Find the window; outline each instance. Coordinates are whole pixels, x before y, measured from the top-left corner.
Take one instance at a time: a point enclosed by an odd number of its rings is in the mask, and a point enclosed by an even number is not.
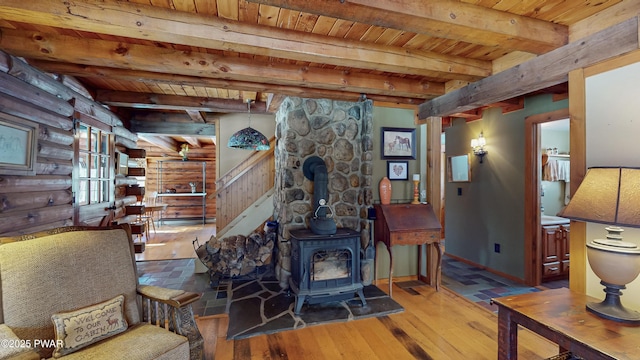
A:
[[[111,201],[113,177],[110,167],[112,161],[110,151],[111,147],[111,134],[100,129],[81,123],[77,123],[76,129],[76,133],[78,140],[78,167],[77,180],[76,203],[81,206],[102,203]]]

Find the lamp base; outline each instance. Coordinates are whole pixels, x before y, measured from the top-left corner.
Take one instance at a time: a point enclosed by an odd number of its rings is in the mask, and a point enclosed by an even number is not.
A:
[[[604,292],[606,293],[605,299],[599,303],[593,302],[587,303],[586,308],[589,311],[599,316],[613,321],[636,324],[640,324],[640,312],[627,309],[621,304],[620,297],[623,293],[619,290],[626,289],[625,285],[616,285],[601,281],[601,285],[605,286]]]

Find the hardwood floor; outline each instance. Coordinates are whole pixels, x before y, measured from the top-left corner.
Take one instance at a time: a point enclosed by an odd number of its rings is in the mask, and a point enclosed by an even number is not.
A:
[[[445,289],[438,292],[428,286],[416,287],[418,294],[411,294],[396,286],[393,290],[394,298],[405,308],[405,312],[382,317],[316,326],[234,341],[226,341],[226,326],[228,319],[223,316],[197,319],[198,325],[205,338],[206,359],[226,360],[236,359],[405,359],[497,359],[497,315]],[[544,359],[558,354],[558,347],[550,342],[522,328],[519,337],[519,359]],[[385,284],[377,284],[382,290],[388,289]]]
[[[145,242],[145,251],[140,254],[136,254],[136,261],[153,260],[181,259],[188,258],[196,258],[193,242],[197,237],[199,244],[207,242],[211,236],[216,234],[216,224],[210,224],[176,225],[171,223],[166,223],[160,226],[156,225],[156,231],[150,230],[148,239],[144,236],[139,240]]]
[[[410,293],[394,285],[393,298],[405,308],[404,312],[383,317],[309,327],[297,330],[233,341],[226,340],[228,318],[224,315],[196,318],[197,324],[205,340],[205,360],[284,359],[395,359],[497,359],[497,315],[444,288],[437,292],[429,286],[413,287],[418,293]],[[215,224],[182,226],[164,225],[158,228],[156,234],[151,233],[144,253],[137,256],[137,260],[158,260],[196,257],[192,242],[197,237],[202,245],[215,233]],[[522,328],[519,337],[519,358],[524,359],[544,359],[558,354],[558,346]],[[383,291],[387,291],[388,283],[381,281],[377,284]]]

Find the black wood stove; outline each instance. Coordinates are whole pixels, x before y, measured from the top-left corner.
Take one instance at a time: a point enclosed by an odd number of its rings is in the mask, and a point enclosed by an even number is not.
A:
[[[362,283],[360,279],[360,235],[357,231],[346,229],[337,229],[336,233],[331,235],[318,235],[307,229],[291,231],[291,263],[292,273],[289,281],[291,289],[296,294],[295,314],[299,314],[302,306],[305,301],[312,304],[350,299],[357,293],[363,305],[366,305]]]

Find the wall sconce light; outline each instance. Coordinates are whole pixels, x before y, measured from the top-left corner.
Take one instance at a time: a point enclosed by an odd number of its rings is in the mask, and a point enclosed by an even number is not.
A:
[[[588,171],[569,203],[559,215],[574,220],[610,225],[605,228],[608,233],[605,239],[594,239],[587,244],[587,256],[590,266],[596,275],[601,279],[600,283],[604,286],[605,298],[602,302],[591,302],[586,305],[587,310],[601,317],[620,322],[640,324],[640,312],[625,308],[621,303],[622,290],[640,274],[640,248],[636,243],[623,241],[621,226],[639,228],[640,224],[638,213],[640,205],[640,168],[610,167],[590,167]]]
[[[481,132],[477,139],[472,139],[471,142],[471,146],[475,155],[480,157],[480,163],[483,163],[483,158],[487,153],[486,149],[484,148],[486,144],[486,141],[484,137],[482,132]]]

